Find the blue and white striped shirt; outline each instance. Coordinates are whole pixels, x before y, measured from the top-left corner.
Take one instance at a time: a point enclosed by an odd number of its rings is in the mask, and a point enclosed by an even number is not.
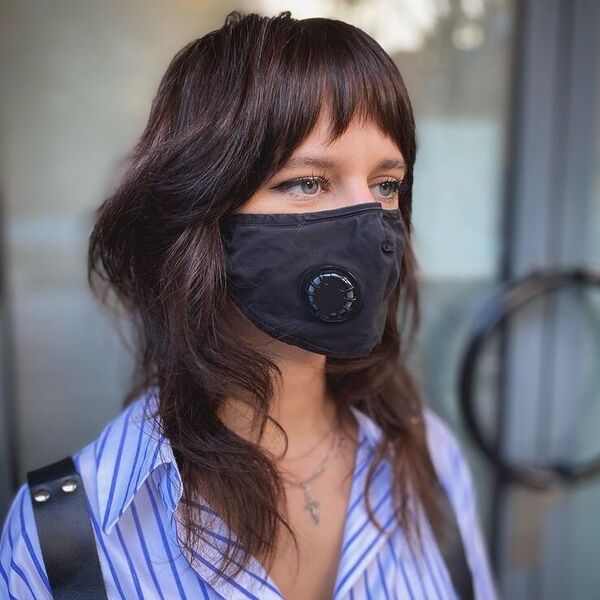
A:
[[[217,527],[210,535],[214,542],[205,542],[198,550],[199,567],[193,568],[178,546],[179,524],[173,513],[181,496],[181,479],[168,439],[158,433],[156,421],[145,418],[145,409],[154,407],[156,394],[147,393],[128,406],[106,426],[96,440],[76,452],[73,457],[84,484],[108,599],[247,599],[281,600],[283,595],[258,561],[253,556],[249,567],[233,579],[220,579],[214,588],[207,583],[219,561],[221,544],[228,533],[224,522],[216,517]],[[423,555],[414,553],[406,542],[402,528],[394,522],[389,461],[383,462],[373,481],[371,492],[372,506],[386,533],[380,533],[368,518],[363,492],[367,467],[380,431],[375,421],[353,407],[359,426],[359,441],[344,529],[341,555],[336,578],[333,600],[388,599],[457,599],[456,594],[428,522],[421,511],[412,512],[420,515],[425,542]],[[469,466],[450,428],[435,412],[426,407],[425,414],[429,447],[442,484],[447,490],[458,519],[477,600],[495,600],[498,596],[480,529],[476,495]],[[22,600],[52,598],[41,554],[28,487],[24,483],[16,493],[4,523],[0,543],[0,597]]]

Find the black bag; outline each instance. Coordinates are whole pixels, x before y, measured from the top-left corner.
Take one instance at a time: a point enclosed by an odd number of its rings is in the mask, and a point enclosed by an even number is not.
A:
[[[27,479],[32,500],[34,516],[44,562],[54,600],[107,600],[97,549],[88,510],[84,487],[71,456],[27,473]],[[452,579],[454,586],[462,600],[474,600],[471,572],[466,562],[462,540],[454,511],[438,480],[438,494],[446,516],[447,531],[442,541],[438,536],[438,544]]]

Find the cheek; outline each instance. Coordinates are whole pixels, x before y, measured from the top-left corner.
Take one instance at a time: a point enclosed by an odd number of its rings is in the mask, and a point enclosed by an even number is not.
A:
[[[274,203],[273,197],[276,192],[272,190],[260,190],[252,195],[249,200],[237,211],[241,213],[263,213],[272,212],[271,209]]]

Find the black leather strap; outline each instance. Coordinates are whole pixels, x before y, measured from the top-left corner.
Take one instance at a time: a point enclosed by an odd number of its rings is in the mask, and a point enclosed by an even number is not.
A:
[[[87,507],[84,487],[71,456],[63,459],[27,473],[27,479],[33,507],[33,511],[44,562],[54,600],[108,600],[103,580],[96,543]]]
[[[467,562],[461,535],[455,512],[445,491],[438,479],[436,490],[440,504],[445,517],[443,521],[443,531],[434,531],[440,551],[444,559],[457,593],[462,600],[473,600],[474,596],[472,574]]]

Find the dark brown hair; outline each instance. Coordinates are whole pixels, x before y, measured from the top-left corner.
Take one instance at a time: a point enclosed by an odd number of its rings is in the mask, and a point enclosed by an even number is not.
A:
[[[135,325],[137,357],[136,377],[124,405],[151,386],[160,388],[158,410],[164,433],[172,445],[184,484],[183,500],[187,550],[205,537],[201,513],[194,509],[194,490],[210,498],[241,544],[228,549],[218,575],[228,571],[234,559],[241,570],[251,555],[264,557],[270,570],[274,545],[281,524],[294,534],[278,508],[285,493],[274,464],[261,448],[230,431],[217,416],[218,408],[233,388],[250,394],[256,414],[266,423],[278,366],[239,339],[230,321],[225,260],[219,229],[220,219],[238,209],[281,168],[312,130],[324,105],[333,117],[331,140],[341,136],[355,115],[371,121],[396,142],[408,166],[399,201],[407,240],[400,281],[391,298],[382,342],[369,356],[351,360],[326,358],[326,383],[340,413],[354,406],[366,413],[382,428],[383,436],[368,473],[367,488],[382,459],[393,458],[394,492],[398,520],[413,541],[421,538],[407,511],[407,493],[412,484],[436,529],[440,513],[433,492],[434,470],[427,450],[422,402],[405,362],[407,345],[419,325],[419,307],[411,233],[412,176],[416,153],[415,125],[410,101],[401,75],[390,56],[365,32],[347,23],[325,18],[293,19],[288,10],[274,17],[232,12],[219,29],[189,43],[174,56],[159,85],[145,129],[130,155],[116,190],[100,206],[90,240],[88,274],[91,287],[109,306],[112,291]],[[369,506],[369,517],[379,526]]]

